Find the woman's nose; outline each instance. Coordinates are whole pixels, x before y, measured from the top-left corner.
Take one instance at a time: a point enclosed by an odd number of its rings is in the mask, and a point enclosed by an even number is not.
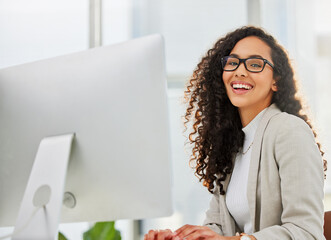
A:
[[[243,77],[247,77],[247,70],[243,62],[241,62],[238,67],[235,71],[235,75],[238,76]]]

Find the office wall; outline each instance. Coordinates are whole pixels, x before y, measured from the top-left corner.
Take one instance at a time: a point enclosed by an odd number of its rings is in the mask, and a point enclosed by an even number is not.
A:
[[[254,15],[257,23],[275,36],[288,51],[302,86],[302,90],[309,104],[322,142],[326,153],[325,157],[329,160],[331,145],[331,129],[330,125],[331,113],[328,106],[331,101],[328,88],[331,65],[331,56],[329,44],[331,37],[330,2],[326,0],[311,1],[307,0],[203,0],[102,0],[102,44],[107,45],[154,33],[162,33],[166,44],[166,58],[169,92],[169,102],[174,182],[174,198],[175,212],[173,216],[167,218],[151,219],[143,222],[142,234],[152,228],[176,228],[186,223],[195,224],[201,223],[211,195],[198,182],[188,164],[189,155],[183,148],[185,139],[182,135],[182,124],[181,120],[184,110],[181,100],[185,83],[200,59],[218,38],[230,30],[249,23],[250,16]],[[0,0],[0,68],[88,49],[89,21],[89,0]],[[326,180],[326,209],[331,209],[331,176]],[[73,225],[66,225],[62,228],[74,237],[70,239],[75,239],[81,233],[73,233]],[[128,231],[131,222],[119,222],[123,231]],[[260,8],[249,8],[253,2],[259,4]],[[124,240],[133,238],[133,234],[125,234]],[[77,227],[82,231],[87,225]]]
[[[88,0],[72,0],[68,1],[62,0],[55,1],[51,0],[0,0],[0,68],[38,60],[84,50],[88,48],[88,21],[89,5]]]

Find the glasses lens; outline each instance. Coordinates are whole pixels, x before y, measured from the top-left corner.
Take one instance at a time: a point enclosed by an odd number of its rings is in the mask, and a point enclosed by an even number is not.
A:
[[[250,58],[246,60],[246,62],[247,70],[253,72],[258,72],[262,71],[263,67],[264,67],[264,63],[263,59],[259,59],[251,58],[250,60]]]
[[[239,63],[239,59],[232,57],[227,57],[225,58],[224,58],[222,62],[223,64],[223,69],[227,71],[230,71],[236,69]]]

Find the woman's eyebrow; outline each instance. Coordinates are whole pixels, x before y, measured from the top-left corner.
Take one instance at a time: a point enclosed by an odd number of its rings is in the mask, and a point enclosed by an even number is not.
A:
[[[264,58],[260,55],[258,55],[254,54],[256,55],[252,55],[248,56],[251,57]]]
[[[249,55],[248,58],[264,58],[262,56],[257,54],[252,54],[254,55]],[[240,58],[238,54],[233,53],[228,56],[230,56]]]
[[[235,54],[230,54],[229,56],[235,57],[239,58],[239,55]]]

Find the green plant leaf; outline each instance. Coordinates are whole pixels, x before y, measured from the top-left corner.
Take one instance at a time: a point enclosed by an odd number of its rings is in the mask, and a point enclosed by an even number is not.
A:
[[[58,240],[68,240],[60,231],[58,235]]]
[[[97,223],[90,229],[83,234],[83,240],[121,240],[121,235],[119,231],[115,229],[115,222],[113,221],[111,222],[99,222]]]

